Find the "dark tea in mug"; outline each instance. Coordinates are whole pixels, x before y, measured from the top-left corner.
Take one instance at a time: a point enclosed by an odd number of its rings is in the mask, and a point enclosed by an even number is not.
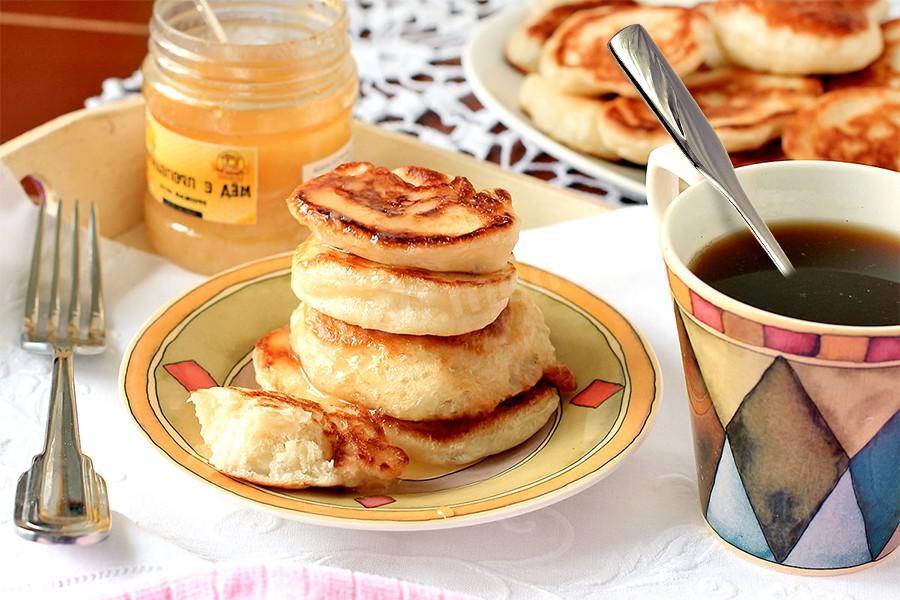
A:
[[[796,274],[786,278],[782,276],[748,230],[730,234],[706,246],[689,264],[689,269],[702,280],[720,292],[743,303],[780,315],[822,323],[857,326],[892,326],[900,324],[900,236],[866,227],[816,222],[783,222],[769,226],[796,269]]]

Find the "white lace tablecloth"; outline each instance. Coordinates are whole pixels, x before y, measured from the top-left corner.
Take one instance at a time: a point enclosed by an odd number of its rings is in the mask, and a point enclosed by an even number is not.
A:
[[[21,540],[13,533],[12,504],[16,479],[41,447],[50,379],[49,358],[25,353],[18,346],[30,244],[37,211],[16,190],[16,183],[0,163],[0,235],[7,249],[0,256],[0,509],[0,598],[91,598],[153,579],[206,567],[210,563],[285,562],[334,566],[427,584],[490,599],[628,598],[707,599],[753,598],[894,600],[900,587],[900,553],[863,572],[834,578],[809,578],[780,574],[747,562],[723,548],[703,526],[696,489],[688,408],[669,296],[656,242],[656,226],[646,206],[624,209],[590,219],[524,232],[516,251],[519,258],[568,278],[610,301],[646,335],[659,357],[665,391],[657,421],[641,447],[607,478],[577,496],[541,510],[504,521],[447,531],[388,533],[353,531],[297,523],[257,510],[228,497],[168,461],[137,430],[117,388],[117,372],[125,348],[140,325],[162,305],[202,279],[153,256],[108,241],[103,248],[107,306],[111,328],[110,347],[104,355],[77,359],[76,375],[83,448],[108,483],[114,525],[109,540],[91,547],[43,546]]]

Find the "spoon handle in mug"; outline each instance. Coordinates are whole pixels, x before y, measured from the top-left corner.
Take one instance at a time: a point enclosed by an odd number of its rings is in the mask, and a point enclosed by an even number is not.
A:
[[[616,34],[608,44],[609,50],[662,125],[692,164],[710,183],[717,191],[728,199],[747,224],[756,238],[783,275],[787,276],[795,272],[792,264],[747,196],[739,182],[728,154],[709,122],[686,87],[645,29],[639,25],[631,25]]]

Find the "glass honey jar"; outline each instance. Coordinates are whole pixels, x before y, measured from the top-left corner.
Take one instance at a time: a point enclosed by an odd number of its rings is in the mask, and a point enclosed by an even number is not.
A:
[[[217,42],[192,0],[156,0],[150,27],[149,52],[142,67],[146,105],[147,184],[144,213],[148,237],[156,252],[191,270],[208,274],[259,257],[292,249],[307,235],[286,210],[285,199],[296,186],[350,158],[352,107],[358,93],[356,67],[351,55],[345,6],[341,0],[227,0],[210,2],[228,41]]]

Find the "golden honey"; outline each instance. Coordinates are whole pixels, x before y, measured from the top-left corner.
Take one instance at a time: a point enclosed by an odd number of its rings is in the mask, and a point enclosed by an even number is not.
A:
[[[147,192],[143,206],[148,237],[156,252],[189,269],[207,274],[253,259],[294,248],[307,233],[289,216],[284,200],[297,185],[349,159],[351,139],[351,111],[358,92],[356,69],[350,51],[345,8],[340,0],[297,1],[247,0],[211,3],[227,35],[227,43],[215,41],[192,0],[157,0],[150,26],[150,50],[143,64],[144,92],[147,108]]]

